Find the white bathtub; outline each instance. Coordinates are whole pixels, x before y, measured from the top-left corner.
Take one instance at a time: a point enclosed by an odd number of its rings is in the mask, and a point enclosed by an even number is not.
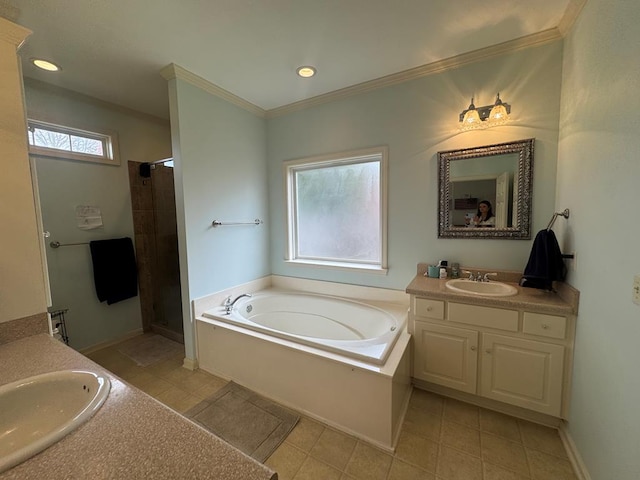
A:
[[[227,314],[223,306],[204,312],[204,317],[239,326],[263,333],[378,365],[385,363],[400,333],[405,327],[404,318],[398,318],[387,311],[370,304],[330,296],[272,290],[268,290],[256,294],[251,297],[245,297],[236,302],[231,313]]]
[[[294,285],[332,294],[324,295],[291,291],[289,286],[271,288],[267,286],[248,284],[198,299],[194,304],[196,327],[196,348],[199,367],[205,371],[236,382],[256,392],[318,420],[390,451],[395,447],[411,392],[409,335],[406,328],[408,304],[400,292],[296,279]],[[227,294],[234,297],[243,292],[255,292],[251,298],[243,298],[235,303],[232,314],[226,315],[221,303]],[[360,294],[359,299],[351,300],[335,296],[337,292]],[[272,277],[276,282],[291,283],[286,278]]]

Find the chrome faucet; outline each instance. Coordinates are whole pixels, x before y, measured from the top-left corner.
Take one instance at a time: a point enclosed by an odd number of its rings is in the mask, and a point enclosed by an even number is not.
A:
[[[246,293],[245,293],[238,296],[233,300],[231,300],[231,296],[227,297],[224,302],[223,306],[225,307],[225,311],[224,314],[226,315],[230,314],[232,310],[235,303],[240,299],[244,297],[251,297],[251,295]]]
[[[482,281],[484,282],[488,282],[490,281],[489,276],[497,276],[497,273],[485,273],[485,274]]]

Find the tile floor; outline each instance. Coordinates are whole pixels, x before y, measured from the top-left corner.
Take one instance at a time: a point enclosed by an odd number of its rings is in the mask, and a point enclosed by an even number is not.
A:
[[[556,430],[420,390],[414,389],[395,454],[391,454],[304,416],[287,438],[265,463],[278,472],[280,480],[523,480],[576,480],[562,443]],[[193,372],[182,368],[182,354],[145,367],[140,367],[112,346],[86,355],[91,359],[178,412],[183,413],[225,385],[226,381],[201,371]]]

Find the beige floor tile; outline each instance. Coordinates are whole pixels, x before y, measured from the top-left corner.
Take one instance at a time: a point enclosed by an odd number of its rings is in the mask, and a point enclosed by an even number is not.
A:
[[[287,438],[286,441],[306,452],[309,452],[318,440],[325,428],[325,426],[307,417],[301,417],[297,424]]]
[[[202,387],[215,383],[217,386],[220,379],[200,370],[191,372],[181,367],[180,368],[191,374],[183,376],[181,381],[176,385],[192,394],[196,394]]]
[[[406,463],[394,457],[387,480],[435,480],[435,475],[426,471]]]
[[[142,372],[129,380],[129,383],[150,395],[155,397],[166,391],[172,387],[170,383],[158,377],[145,372]]]
[[[481,442],[482,460],[500,466],[524,476],[529,476],[529,470],[526,456],[524,448],[521,444],[483,432],[481,434]]]
[[[110,358],[116,351],[114,347],[106,347],[99,350],[94,351],[85,355],[86,357],[99,364],[106,359]]]
[[[438,444],[430,440],[407,432],[401,432],[396,451],[396,457],[406,462],[417,466],[430,472],[435,473],[437,461],[438,448]]]
[[[526,448],[526,451],[531,470],[531,475],[533,480],[577,480],[570,462],[565,459],[538,451]]]
[[[194,395],[202,400],[210,397],[220,390],[222,388],[228,384],[228,381],[221,379],[217,377],[212,377],[212,379],[193,392]]]
[[[277,472],[279,480],[292,480],[306,459],[308,454],[286,442],[281,444],[271,456],[267,460],[265,464]]]
[[[200,402],[198,398],[174,386],[170,386],[168,389],[153,397],[159,401],[180,413],[184,413],[185,412]]]
[[[119,376],[120,374],[137,366],[137,365],[134,361],[117,351],[112,346],[103,351],[95,352],[94,357],[96,358],[90,358],[103,367]]]
[[[149,372],[143,367],[135,365],[129,368],[121,369],[117,375],[121,378],[125,380],[130,383],[134,379],[138,376],[142,374],[148,374]]]
[[[518,421],[524,444],[527,447],[547,453],[562,457],[568,459],[567,454],[559,434],[556,429],[544,426],[523,420]]]
[[[485,409],[480,409],[480,426],[481,430],[499,436],[504,437],[510,440],[521,443],[522,442],[517,419],[511,416]]]
[[[187,384],[191,384],[193,382],[192,378],[199,372],[186,369],[181,366],[179,366],[171,370],[167,371],[160,375],[164,379],[176,386],[183,389],[185,388]],[[203,379],[201,374],[195,379],[198,384],[197,387],[201,387]]]
[[[344,471],[349,475],[358,480],[385,480],[389,471],[393,457],[392,456],[363,442],[358,441],[354,451]]]
[[[336,468],[343,471],[347,464],[356,446],[356,440],[352,437],[329,428],[325,428],[310,452],[311,456]]]
[[[444,412],[444,419],[465,425],[474,428],[479,429],[479,408],[475,406],[459,401],[447,398],[445,401]]]
[[[339,480],[341,476],[341,472],[333,467],[311,457],[307,457],[300,469],[295,476],[293,480]]]
[[[508,470],[502,467],[491,464],[487,462],[483,462],[484,474],[483,480],[529,480],[529,478]]]
[[[183,365],[183,360],[182,356],[175,356],[150,365],[145,367],[149,372],[159,376],[163,376],[169,372]]]
[[[431,414],[416,408],[408,408],[403,425],[401,430],[411,433],[431,439],[437,442],[440,438],[442,418],[441,416]]]
[[[480,431],[457,423],[447,421],[443,421],[441,440],[441,444],[458,449],[472,455],[479,457],[481,456],[480,439]]]
[[[414,387],[410,401],[409,406],[435,415],[442,415],[444,403],[444,397],[436,394],[415,388]]]
[[[532,423],[414,388],[394,456],[309,418],[303,416],[285,441],[265,463],[277,471],[281,480],[527,480],[576,480],[557,430]],[[178,355],[146,367],[141,367],[111,346],[86,356],[178,412],[183,413],[213,394],[229,382],[203,371],[190,371],[182,367],[183,355]]]
[[[482,463],[480,458],[472,456],[454,449],[445,446],[441,446],[438,457],[437,469],[436,473],[437,477],[446,480],[457,480],[461,479],[468,480],[482,480]]]

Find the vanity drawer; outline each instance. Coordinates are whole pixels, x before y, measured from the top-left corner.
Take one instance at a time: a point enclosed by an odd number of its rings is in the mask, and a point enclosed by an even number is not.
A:
[[[566,317],[543,314],[529,312],[525,312],[523,318],[523,333],[561,339],[565,339],[566,329]]]
[[[448,302],[448,320],[461,323],[515,332],[518,331],[518,310],[512,310],[463,304]]]
[[[442,301],[435,300],[423,298],[415,298],[415,312],[416,316],[432,318],[437,319],[444,319],[444,302]]]

